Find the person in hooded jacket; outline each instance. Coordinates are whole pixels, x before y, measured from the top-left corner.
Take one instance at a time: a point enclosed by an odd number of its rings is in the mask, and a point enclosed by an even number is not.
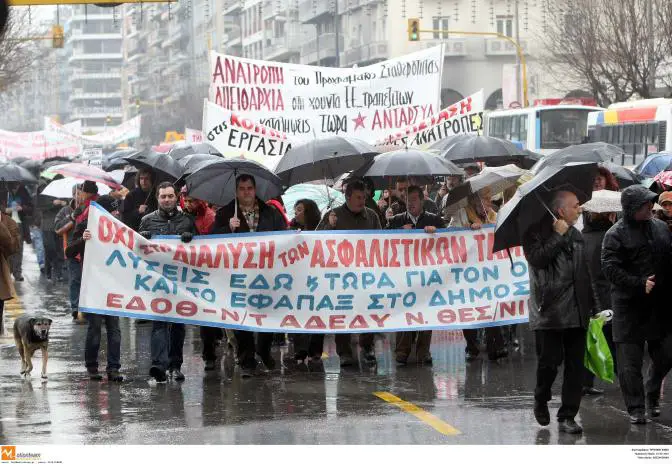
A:
[[[667,224],[653,217],[652,208],[657,195],[641,185],[633,185],[623,191],[621,197],[623,216],[605,235],[601,257],[604,274],[611,284],[611,295],[614,314],[612,327],[618,362],[618,378],[631,423],[647,424],[646,410],[648,407],[651,418],[660,415],[659,399],[662,382],[670,367],[669,347],[672,342],[667,288],[670,284],[670,265],[672,241]],[[644,384],[642,372],[645,344],[652,361]]]
[[[154,184],[156,181],[154,173],[150,170],[146,169],[141,169],[137,172],[136,179],[136,188],[129,192],[126,196],[121,207],[122,221],[133,230],[138,231],[142,218],[147,215],[157,210],[158,207],[157,200],[154,194]]]

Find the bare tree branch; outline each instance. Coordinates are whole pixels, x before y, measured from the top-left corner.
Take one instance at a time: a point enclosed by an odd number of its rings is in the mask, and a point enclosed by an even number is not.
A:
[[[34,27],[30,23],[28,11],[24,8],[11,8],[9,17],[6,28],[0,35],[0,92],[6,91],[10,87],[15,84],[20,83],[26,75],[30,73],[32,65],[38,56],[38,47],[35,42],[21,39],[36,33]]]

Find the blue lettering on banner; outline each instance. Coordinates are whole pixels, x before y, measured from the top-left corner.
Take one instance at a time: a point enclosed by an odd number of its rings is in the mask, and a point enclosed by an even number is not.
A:
[[[110,255],[106,261],[105,263],[108,267],[112,265],[115,259],[117,259],[120,267],[124,268],[128,267],[123,257],[122,253],[118,250],[114,250]]]
[[[353,310],[353,303],[354,295],[351,294],[347,295],[337,295],[337,304],[335,308],[337,310]]]
[[[297,310],[299,310],[303,309],[302,301],[306,299],[309,303],[309,310],[314,310],[314,296],[312,295],[299,295],[298,298],[297,306]]]
[[[275,291],[282,289],[292,291],[293,277],[289,274],[278,274],[275,279],[275,283],[273,289]]]
[[[232,292],[231,297],[231,307],[234,308],[244,308],[246,307],[245,298],[245,294],[243,293],[236,292]]]
[[[144,276],[144,277],[139,274],[137,274],[135,279],[135,283],[134,288],[136,291],[139,290],[143,290],[149,292],[151,291],[150,287],[146,284],[151,278],[151,276]]]
[[[528,271],[528,267],[526,262],[523,262],[519,261],[514,263],[511,269],[511,272],[514,277],[521,277],[527,275]]]
[[[244,274],[231,274],[230,279],[230,287],[233,288],[238,288],[242,289],[246,288],[244,281],[245,281],[246,275]]]
[[[262,274],[258,274],[260,275],[257,275],[249,286],[250,289],[259,290],[265,290],[270,289],[270,286],[265,278]]]
[[[334,306],[332,302],[330,297],[326,294],[320,301],[316,307],[316,311],[319,311],[325,309],[333,310]]]
[[[291,310],[293,310],[294,309],[292,303],[291,305],[291,301],[287,295],[283,295],[280,299],[276,304],[273,309],[277,309],[284,308]]]
[[[384,307],[380,301],[380,300],[384,298],[384,294],[370,294],[369,297],[371,301],[372,302],[368,305],[367,309],[371,310],[375,310],[384,309]]]
[[[318,287],[318,278],[313,276],[308,276],[306,285],[310,292],[313,293]]]

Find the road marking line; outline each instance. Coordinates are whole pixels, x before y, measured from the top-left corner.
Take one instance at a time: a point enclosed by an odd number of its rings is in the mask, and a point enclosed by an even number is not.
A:
[[[388,392],[374,392],[373,394],[377,397],[389,403],[414,416],[444,435],[452,436],[461,434],[462,432],[449,424],[417,406],[402,399]]]

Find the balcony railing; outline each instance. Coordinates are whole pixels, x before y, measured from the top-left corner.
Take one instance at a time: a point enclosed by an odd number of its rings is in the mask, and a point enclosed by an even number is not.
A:
[[[299,8],[299,21],[306,23],[312,23],[327,15],[333,15],[335,11],[335,0],[306,0],[301,2]]]

